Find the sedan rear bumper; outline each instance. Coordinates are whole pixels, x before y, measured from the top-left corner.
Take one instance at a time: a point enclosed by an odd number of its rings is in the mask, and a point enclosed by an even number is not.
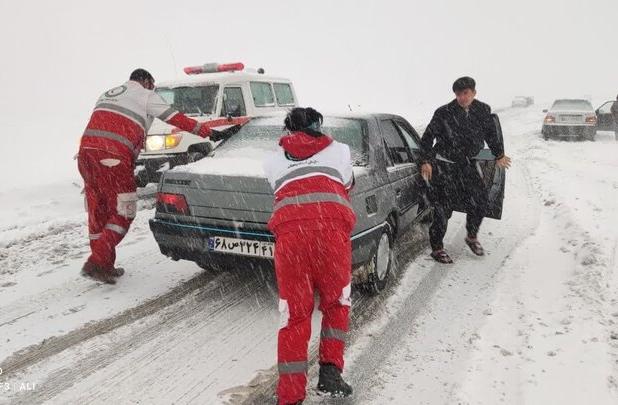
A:
[[[581,137],[586,135],[588,136],[596,134],[597,129],[596,125],[582,124],[544,124],[542,130],[542,134],[549,136]]]
[[[207,263],[209,258],[216,259],[232,258],[239,261],[250,259],[246,256],[215,252],[209,249],[209,238],[218,236],[223,237],[266,242],[274,242],[275,238],[270,232],[259,230],[245,230],[208,226],[199,224],[178,222],[154,218],[149,221],[150,228],[158,244],[162,254],[175,259],[182,259],[196,262]],[[360,265],[370,260],[377,248],[377,244],[383,228],[383,224],[352,236],[352,258],[353,266]],[[269,259],[257,259],[263,261],[273,261]]]

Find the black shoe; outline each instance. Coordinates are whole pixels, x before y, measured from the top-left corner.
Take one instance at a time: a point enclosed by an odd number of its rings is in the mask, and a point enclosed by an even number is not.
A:
[[[442,250],[433,251],[430,255],[434,260],[440,263],[445,264],[451,264],[454,262],[453,261],[449,255],[442,249]]]
[[[82,276],[86,277],[108,284],[116,284],[116,281],[112,272],[108,271],[101,267],[90,262],[86,262],[83,267],[81,272]]]
[[[351,386],[345,382],[341,376],[341,372],[334,364],[320,364],[319,379],[317,387],[319,393],[325,394],[335,398],[343,398],[351,396],[353,391]]]
[[[118,267],[117,269],[115,266],[111,272],[114,277],[120,277],[124,275],[125,274],[125,270],[122,268]]]
[[[468,246],[473,253],[478,256],[484,256],[484,250],[482,246],[479,241],[475,238],[465,237],[465,241]]]

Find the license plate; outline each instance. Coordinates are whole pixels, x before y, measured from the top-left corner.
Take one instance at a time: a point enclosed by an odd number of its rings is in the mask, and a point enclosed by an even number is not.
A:
[[[259,241],[215,236],[215,237],[208,237],[208,250],[211,251],[232,254],[255,257],[268,258],[274,258],[274,243],[270,242]]]
[[[581,117],[579,116],[562,116],[562,122],[573,123],[578,123],[582,121]]]

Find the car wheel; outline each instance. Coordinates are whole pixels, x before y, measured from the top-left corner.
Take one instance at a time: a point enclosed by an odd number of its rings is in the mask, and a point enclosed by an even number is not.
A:
[[[374,255],[368,264],[370,268],[367,281],[364,285],[364,291],[372,295],[377,295],[386,287],[387,281],[393,265],[394,253],[393,254],[394,242],[393,228],[388,222],[383,229],[379,239],[377,248]]]

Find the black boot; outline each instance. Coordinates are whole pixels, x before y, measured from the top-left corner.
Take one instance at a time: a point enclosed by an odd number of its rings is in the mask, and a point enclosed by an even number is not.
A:
[[[83,267],[81,272],[82,276],[91,278],[98,281],[108,284],[116,284],[116,281],[112,272],[108,271],[101,267],[96,265],[89,262],[86,262]]]
[[[319,379],[317,388],[319,392],[335,398],[343,398],[351,396],[353,391],[351,386],[345,382],[341,376],[341,372],[334,364],[320,364]]]
[[[124,275],[125,273],[125,272],[124,268],[118,267],[114,267],[112,271],[111,271],[113,276],[116,277],[120,277]]]

